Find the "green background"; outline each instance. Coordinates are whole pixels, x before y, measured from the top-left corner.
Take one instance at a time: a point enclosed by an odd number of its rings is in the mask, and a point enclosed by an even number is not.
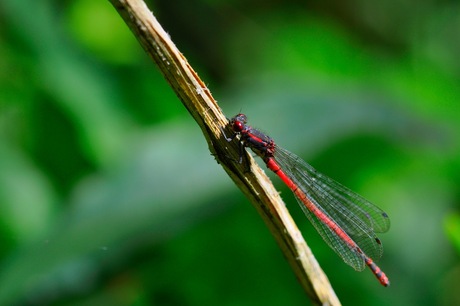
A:
[[[0,305],[306,305],[310,303],[261,219],[210,154],[200,130],[107,0],[49,1],[3,0],[0,4]],[[386,251],[379,265],[391,279],[391,287],[383,288],[369,271],[355,272],[328,248],[303,215],[292,195],[277,178],[273,179],[343,305],[458,305],[460,301],[459,284],[460,218],[459,208],[460,150],[460,3],[453,1],[276,1],[156,0],[147,4],[216,97],[228,118],[241,110],[247,114],[251,124],[270,134],[282,146],[294,152],[321,171],[368,198],[388,213],[392,223],[389,233],[380,235]]]

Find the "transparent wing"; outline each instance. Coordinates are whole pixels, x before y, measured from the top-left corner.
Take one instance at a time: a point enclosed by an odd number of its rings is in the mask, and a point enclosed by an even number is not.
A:
[[[298,186],[314,205],[332,220],[357,244],[364,254],[377,262],[383,254],[383,247],[375,233],[387,232],[390,226],[390,219],[386,213],[362,197],[341,184],[318,172],[310,165],[297,156],[277,146],[273,157],[292,181]],[[351,248],[348,243],[339,237],[330,227],[307,208],[300,198],[296,197],[305,214],[329,246],[348,264],[356,270],[360,271],[365,268],[364,257],[356,248]]]

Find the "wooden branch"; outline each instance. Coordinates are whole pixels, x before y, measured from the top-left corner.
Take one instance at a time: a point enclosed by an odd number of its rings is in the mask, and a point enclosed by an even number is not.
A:
[[[236,143],[228,143],[222,135],[221,130],[228,122],[209,90],[176,47],[172,41],[142,0],[110,0],[150,57],[154,60],[164,76],[189,112],[199,125],[207,141],[210,151],[235,183],[251,201],[265,222],[278,243],[284,255],[290,264],[300,283],[307,293],[314,304],[323,305],[341,305],[338,300],[326,276],[319,266],[286,208],[278,193],[269,179],[249,155],[246,156],[251,165],[251,172],[247,173],[245,166],[233,161],[238,159],[238,148]]]

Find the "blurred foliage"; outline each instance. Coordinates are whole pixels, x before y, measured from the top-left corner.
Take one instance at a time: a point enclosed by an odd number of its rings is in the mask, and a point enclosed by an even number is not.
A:
[[[199,130],[108,1],[5,0],[0,3],[0,305],[305,305],[309,302],[263,223],[211,156]],[[284,147],[300,155],[320,170],[375,202],[391,215],[392,229],[382,237],[386,250],[380,265],[391,279],[392,287],[383,289],[368,271],[359,274],[343,263],[315,233],[290,194],[275,177],[275,182],[344,305],[458,305],[460,298],[457,288],[460,272],[459,180],[460,176],[460,63],[460,4],[450,1],[289,1],[155,1],[147,4],[212,91],[229,117],[243,109],[252,124],[265,130]]]

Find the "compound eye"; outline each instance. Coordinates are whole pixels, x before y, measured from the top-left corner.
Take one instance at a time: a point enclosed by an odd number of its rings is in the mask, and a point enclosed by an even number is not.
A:
[[[240,121],[235,121],[233,124],[233,130],[236,132],[241,132],[243,130],[244,126],[244,124]]]

